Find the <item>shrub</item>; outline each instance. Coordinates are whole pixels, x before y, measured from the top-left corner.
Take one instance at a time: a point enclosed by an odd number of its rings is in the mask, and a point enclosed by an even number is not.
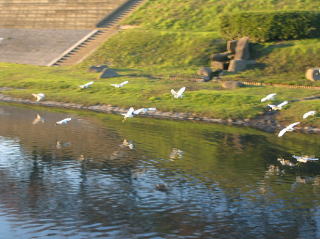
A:
[[[247,35],[252,41],[261,42],[281,40],[311,38],[320,36],[320,12],[310,11],[295,11],[281,12],[275,11],[277,12],[246,12],[234,14],[228,14],[220,16],[220,29],[222,36],[228,39],[236,39]]]

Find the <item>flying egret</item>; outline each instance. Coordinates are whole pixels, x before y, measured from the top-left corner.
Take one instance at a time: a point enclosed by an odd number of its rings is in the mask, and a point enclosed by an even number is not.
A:
[[[41,93],[37,93],[39,94],[33,94],[31,95],[35,97],[37,102],[38,102],[44,99],[45,98],[45,94]]]
[[[95,82],[93,81],[87,83],[86,84],[80,85],[80,88],[84,89],[87,88]]]
[[[273,100],[277,94],[276,93],[272,93],[270,94],[265,97],[261,99],[261,102],[264,102],[269,100]]]
[[[71,118],[66,118],[60,121],[56,122],[57,125],[60,125],[67,124],[70,120],[71,122]]]
[[[156,111],[156,108],[141,108],[136,110],[135,111],[133,107],[130,107],[130,108],[127,113],[121,115],[125,116],[124,117],[124,121],[127,118],[131,118],[141,113],[146,113],[148,111]]]
[[[310,161],[317,161],[320,159],[312,157],[306,155],[304,156],[299,156],[293,155],[292,157],[296,159],[297,161],[302,163],[306,163]]]
[[[119,84],[111,84],[111,86],[113,86],[117,88],[121,88],[122,87],[129,82],[127,81],[125,81]]]
[[[287,105],[288,103],[288,101],[285,101],[277,105],[272,105],[268,104],[268,105],[271,109],[272,110],[281,110],[283,106]]]
[[[297,165],[293,163],[289,160],[287,160],[283,158],[278,158],[277,160],[279,161],[281,165],[286,166],[288,166],[293,167]]]
[[[41,122],[42,123],[46,122],[45,121],[38,113],[36,117],[33,121],[32,124],[35,125]]]
[[[296,122],[291,124],[290,125],[283,129],[279,132],[278,137],[282,137],[286,132],[290,132],[293,131],[295,126],[299,124],[300,124],[300,122]]]
[[[182,87],[177,93],[174,89],[171,89],[171,93],[174,97],[174,98],[178,99],[176,98],[182,98],[183,96],[183,94],[186,89],[186,87]]]
[[[310,116],[314,116],[316,113],[316,111],[310,111],[308,112],[303,115],[303,119],[305,119],[309,117]]]

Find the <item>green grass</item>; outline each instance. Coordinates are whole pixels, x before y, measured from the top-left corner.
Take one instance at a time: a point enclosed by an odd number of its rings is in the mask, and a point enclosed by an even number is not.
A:
[[[149,0],[137,11],[124,21],[124,24],[138,25],[144,28],[151,29],[179,30],[188,31],[218,31],[219,17],[221,14],[230,13],[236,13],[241,11],[256,10],[254,11],[281,10],[320,10],[319,3],[317,0],[238,0]]]
[[[135,25],[139,28],[129,30],[125,30],[111,38],[79,67],[85,68],[91,65],[106,64],[115,68],[129,69],[132,73],[140,75],[177,75],[182,74],[195,75],[200,66],[210,66],[210,55],[217,52],[226,51],[225,41],[219,33],[219,16],[226,13],[235,13],[245,11],[300,10],[320,10],[318,1],[314,0],[254,0],[248,1],[240,0],[149,0],[130,16],[121,23]],[[258,63],[258,67],[244,72],[226,77],[227,79],[240,80],[245,80],[302,85],[320,85],[320,83],[309,82],[304,76],[306,68],[317,66],[320,59],[318,52],[320,45],[320,39],[301,40],[269,43],[258,45],[254,45],[253,50],[254,57]]]
[[[253,118],[265,112],[265,103],[260,103],[260,99],[267,94],[274,92],[278,93],[277,103],[288,99],[297,99],[318,94],[318,90],[300,89],[290,89],[267,87],[247,87],[234,90],[222,90],[219,84],[211,82],[205,83],[197,83],[185,80],[154,79],[146,77],[131,77],[127,75],[110,79],[97,79],[98,73],[89,73],[80,69],[75,70],[72,68],[54,68],[0,63],[0,87],[11,87],[11,90],[4,91],[5,94],[25,98],[32,99],[31,93],[44,92],[47,96],[46,100],[80,103],[88,105],[105,104],[115,105],[126,108],[133,106],[136,108],[141,107],[157,107],[160,111],[183,112],[195,113],[201,116],[206,116],[216,118]],[[308,109],[320,109],[320,101],[313,101],[312,107],[309,105],[311,101],[292,103],[288,106],[286,111],[294,111],[296,115],[303,114]],[[171,88],[178,89],[183,86],[187,86],[187,90],[183,99],[174,99],[169,92]],[[130,82],[124,88],[117,89],[109,85],[112,83],[119,83],[127,79]],[[92,80],[96,80],[95,84],[90,88],[82,90],[78,86]],[[296,116],[284,114],[284,119],[281,111],[280,120],[291,121]],[[301,104],[305,104],[309,107],[294,107]],[[316,121],[312,123],[320,126],[320,121]]]

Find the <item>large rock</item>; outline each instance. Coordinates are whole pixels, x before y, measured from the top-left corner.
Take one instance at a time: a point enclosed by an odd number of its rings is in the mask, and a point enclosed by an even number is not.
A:
[[[212,71],[210,67],[202,67],[198,70],[197,74],[200,76],[205,80],[203,81],[207,81],[211,80],[212,76]]]
[[[221,62],[229,61],[230,59],[230,57],[231,53],[229,52],[225,52],[221,53],[216,53],[212,55],[210,56],[212,57],[210,57],[212,61],[216,61]]]
[[[249,60],[250,58],[249,42],[249,38],[248,37],[244,37],[240,39],[239,39],[236,45],[235,54],[234,60]]]
[[[211,63],[211,68],[214,70],[222,70],[226,69],[226,64],[225,62],[213,61]]]
[[[229,73],[230,72],[236,73],[241,71],[246,70],[249,63],[249,61],[245,60],[231,60],[228,69]]]
[[[311,68],[307,70],[305,75],[308,80],[315,81],[320,80],[320,68]]]
[[[108,65],[100,65],[96,66],[91,66],[89,69],[90,72],[97,72],[97,73],[101,72],[108,67],[106,66]]]
[[[233,54],[235,54],[236,50],[237,42],[239,41],[235,40],[230,40],[232,41],[227,41],[227,51]]]
[[[240,82],[238,81],[223,81],[222,80],[221,85],[224,89],[234,89],[245,86]]]
[[[112,69],[108,68],[107,68],[103,70],[99,78],[103,79],[104,78],[110,78],[119,76],[119,74],[117,74],[117,72]]]

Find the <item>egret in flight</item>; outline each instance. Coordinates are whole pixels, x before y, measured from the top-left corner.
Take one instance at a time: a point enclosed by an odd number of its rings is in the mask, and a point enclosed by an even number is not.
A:
[[[305,119],[309,117],[310,116],[314,116],[316,113],[316,111],[310,111],[308,112],[303,115],[303,119]]]
[[[81,87],[79,88],[86,89],[87,88],[95,82],[93,81],[87,83],[79,86]]]
[[[122,87],[128,83],[128,81],[125,81],[119,84],[111,84],[111,86],[113,86],[117,88],[121,88]]]
[[[292,157],[296,159],[298,162],[305,163],[312,161],[318,161],[319,159],[314,157],[306,156],[299,156],[293,155]]]
[[[295,126],[299,124],[300,124],[300,122],[296,122],[291,124],[290,125],[283,129],[279,132],[278,137],[282,137],[286,132],[290,132],[293,131]]]
[[[182,98],[183,96],[184,91],[185,93],[186,87],[182,87],[177,93],[174,89],[171,89],[171,93],[174,97],[174,98],[178,99],[176,98]]]
[[[275,98],[276,94],[277,93],[272,93],[270,94],[265,97],[261,99],[261,102],[264,102],[269,100],[273,100]]]
[[[124,120],[123,121],[127,120],[125,119],[127,118],[131,118],[141,113],[146,113],[148,111],[156,111],[156,108],[141,108],[136,110],[135,111],[133,107],[129,107],[131,108],[126,112],[128,113],[122,114],[124,116]]]
[[[56,122],[57,125],[60,125],[67,124],[70,120],[71,122],[71,118],[66,118],[60,121]]]
[[[31,95],[35,97],[37,102],[38,102],[44,99],[45,98],[45,94],[41,93],[37,93],[39,94],[33,94]]]
[[[268,104],[268,105],[271,109],[272,110],[281,110],[283,106],[287,105],[288,103],[288,101],[285,101],[277,105],[272,105]]]

